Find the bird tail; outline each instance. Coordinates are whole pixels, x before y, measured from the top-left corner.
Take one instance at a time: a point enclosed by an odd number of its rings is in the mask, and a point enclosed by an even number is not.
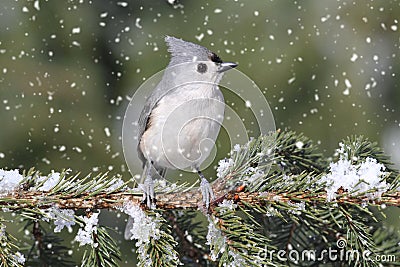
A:
[[[133,239],[133,235],[131,231],[133,229],[134,219],[133,217],[129,216],[128,219],[127,223],[125,228],[124,235],[125,240],[129,240]]]

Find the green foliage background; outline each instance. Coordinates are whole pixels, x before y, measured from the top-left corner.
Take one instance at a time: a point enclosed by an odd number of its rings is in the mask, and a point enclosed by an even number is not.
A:
[[[330,155],[340,139],[353,134],[361,134],[379,142],[396,163],[400,164],[400,145],[399,39],[400,1],[264,1],[185,1],[172,5],[165,1],[43,1],[21,1],[3,0],[0,9],[0,120],[2,127],[0,134],[0,168],[36,168],[43,172],[68,168],[84,174],[94,171],[121,174],[125,180],[130,177],[123,158],[120,136],[123,114],[131,96],[144,80],[165,67],[169,59],[163,39],[168,34],[206,46],[218,53],[222,59],[238,62],[240,70],[251,78],[262,90],[269,102],[275,117],[277,128],[288,128],[301,132],[318,142],[322,152]],[[206,176],[215,176],[215,172],[211,169]],[[227,156],[219,153],[217,160]],[[392,220],[398,223],[398,213]]]

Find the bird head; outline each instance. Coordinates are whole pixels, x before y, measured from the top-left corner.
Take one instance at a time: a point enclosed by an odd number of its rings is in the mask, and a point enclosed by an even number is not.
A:
[[[173,37],[167,36],[165,40],[168,46],[168,50],[171,54],[171,59],[168,68],[175,68],[180,71],[174,71],[177,73],[185,80],[186,79],[211,82],[217,82],[224,72],[237,66],[237,64],[232,62],[224,62],[217,54],[202,46]],[[184,73],[189,77],[184,77]]]

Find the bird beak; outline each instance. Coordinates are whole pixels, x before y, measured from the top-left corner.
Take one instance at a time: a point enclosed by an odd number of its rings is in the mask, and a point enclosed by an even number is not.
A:
[[[236,67],[237,66],[239,65],[237,63],[229,62],[224,62],[220,64],[218,71],[219,72],[221,73]]]

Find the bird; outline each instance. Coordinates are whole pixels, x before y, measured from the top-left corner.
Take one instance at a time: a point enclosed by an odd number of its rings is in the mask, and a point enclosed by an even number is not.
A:
[[[165,41],[168,47],[168,51],[171,55],[170,61],[164,72],[161,80],[147,99],[140,114],[138,122],[138,143],[137,150],[139,157],[142,162],[143,172],[139,187],[143,192],[143,201],[149,208],[155,200],[154,187],[154,179],[165,177],[167,169],[191,170],[198,173],[200,180],[200,187],[204,203],[207,209],[214,195],[209,183],[201,171],[201,165],[209,155],[215,143],[223,121],[225,104],[223,95],[218,85],[225,72],[236,67],[239,64],[232,62],[225,62],[215,53],[200,45],[167,35]],[[133,218],[129,218],[124,237],[128,240],[131,235],[129,225],[133,223]]]

